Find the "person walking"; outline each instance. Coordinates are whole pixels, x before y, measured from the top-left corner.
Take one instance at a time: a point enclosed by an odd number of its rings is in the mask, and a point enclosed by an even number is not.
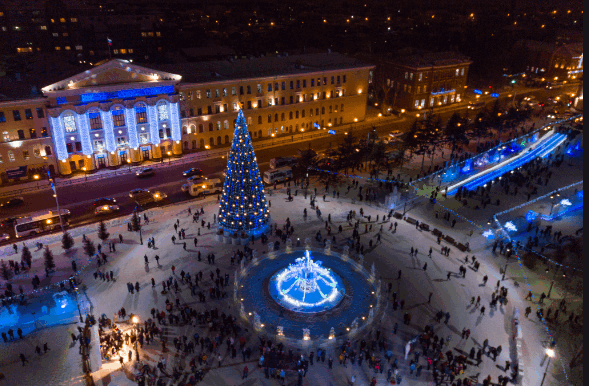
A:
[[[433,294],[433,292],[430,292],[429,295],[428,299],[428,303],[431,303],[431,299]]]
[[[247,365],[243,368],[242,379],[246,379],[248,376],[249,369],[248,369]]]
[[[423,271],[426,271],[427,267],[427,262],[426,262],[423,267]]]
[[[449,282],[452,272],[448,271],[447,275],[447,279]]]
[[[25,362],[29,362],[27,358],[26,358],[24,354],[20,353],[19,356],[20,359],[24,368],[25,365]]]

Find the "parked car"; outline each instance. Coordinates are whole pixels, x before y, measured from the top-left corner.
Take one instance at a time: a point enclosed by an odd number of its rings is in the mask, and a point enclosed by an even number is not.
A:
[[[15,197],[8,199],[0,202],[0,207],[9,208],[15,207],[23,204],[24,202],[24,198],[22,197]]]
[[[10,239],[10,235],[6,233],[4,233],[0,235],[0,242],[2,241],[6,241]]]
[[[187,179],[188,184],[190,184],[199,183],[204,181],[207,180],[207,177],[202,176],[198,175],[195,175]]]
[[[112,198],[107,198],[103,197],[103,198],[96,199],[93,204],[94,208],[95,208],[106,205],[112,205],[116,204],[116,199]]]
[[[468,109],[472,109],[473,110],[485,107],[485,102],[479,101],[481,102],[469,102],[468,107]]]
[[[195,168],[191,168],[183,172],[183,176],[187,178],[189,177],[196,176],[201,176],[201,178],[204,174],[202,170],[203,169]]]
[[[118,205],[104,205],[97,207],[95,210],[95,214],[98,215],[103,215],[110,214],[118,212],[120,208],[119,207]]]
[[[4,229],[14,229],[14,226],[17,220],[23,217],[21,216],[18,216],[14,217],[10,217],[6,218],[0,223],[0,227]]]
[[[144,168],[136,172],[136,176],[140,178],[143,178],[153,176],[155,175],[155,172],[153,168]]]

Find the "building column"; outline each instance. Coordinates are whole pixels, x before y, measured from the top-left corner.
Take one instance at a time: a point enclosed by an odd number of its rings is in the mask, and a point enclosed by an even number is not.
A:
[[[93,171],[96,167],[93,155],[86,155],[84,159],[84,167],[86,167],[86,171],[88,172]]]
[[[58,162],[58,166],[59,172],[61,175],[69,175],[72,173],[70,165],[67,159],[63,160],[61,160]]]
[[[130,148],[129,151],[129,159],[130,159],[132,163],[138,163],[142,161],[142,159],[140,151],[138,147],[134,148]]]
[[[113,167],[114,166],[118,166],[119,164],[119,159],[117,154],[116,151],[111,151],[113,152],[108,152],[108,160],[109,166]]]
[[[60,109],[50,109],[48,112],[53,142],[55,146],[55,150],[57,158],[60,161],[69,159],[69,156],[67,150],[64,132],[62,121],[60,115],[61,112]],[[69,172],[71,174],[71,168]],[[59,168],[61,171],[61,166]]]
[[[152,144],[153,154],[153,158],[157,159],[161,158],[161,153],[159,150],[159,145],[161,141],[159,135],[157,116],[155,103],[156,103],[155,97],[148,100],[148,119],[150,135],[150,140]]]
[[[161,150],[159,144],[155,145],[154,143],[151,147],[152,149],[152,158],[155,159],[161,159],[162,157]]]
[[[125,110],[125,117],[127,129],[129,140],[129,147],[133,149],[138,148],[139,143],[138,142],[138,137],[136,123],[136,117],[134,107],[134,100],[132,101],[126,101],[125,104],[126,109]]]
[[[87,106],[77,106],[76,109],[77,117],[76,115],[77,120],[78,128],[81,140],[82,147],[82,151],[84,155],[93,155],[93,150],[89,130],[90,125],[88,116],[85,107]]]
[[[115,141],[113,120],[112,115],[110,111],[110,104],[102,104],[100,107],[101,121],[102,119],[106,145],[106,149],[109,153],[116,151],[116,145]]]
[[[183,150],[181,141],[173,141],[172,144],[172,153],[174,156],[178,155],[182,155]]]

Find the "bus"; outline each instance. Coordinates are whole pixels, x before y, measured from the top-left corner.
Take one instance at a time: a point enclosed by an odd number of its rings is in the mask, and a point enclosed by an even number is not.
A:
[[[279,157],[271,159],[269,163],[270,169],[276,169],[281,168],[287,166],[293,166],[297,161],[296,157]]]
[[[14,226],[16,238],[28,236],[60,229],[60,219],[57,211],[48,211],[17,219]],[[62,208],[61,213],[64,227],[68,225],[68,221],[70,216],[70,211]]]
[[[263,181],[268,184],[272,185],[276,182],[283,182],[291,178],[292,178],[292,170],[289,166],[281,168],[264,172]]]

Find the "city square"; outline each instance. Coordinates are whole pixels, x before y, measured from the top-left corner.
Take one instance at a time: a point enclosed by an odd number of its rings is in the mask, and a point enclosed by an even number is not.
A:
[[[583,74],[582,7],[576,1],[560,5],[517,2],[434,4],[406,2],[329,3],[323,2],[228,2],[195,4],[182,0],[167,2],[52,2],[18,0],[0,7],[0,30],[6,43],[0,49],[0,302],[0,385],[177,386],[363,385],[470,386],[541,385],[583,385]]]

